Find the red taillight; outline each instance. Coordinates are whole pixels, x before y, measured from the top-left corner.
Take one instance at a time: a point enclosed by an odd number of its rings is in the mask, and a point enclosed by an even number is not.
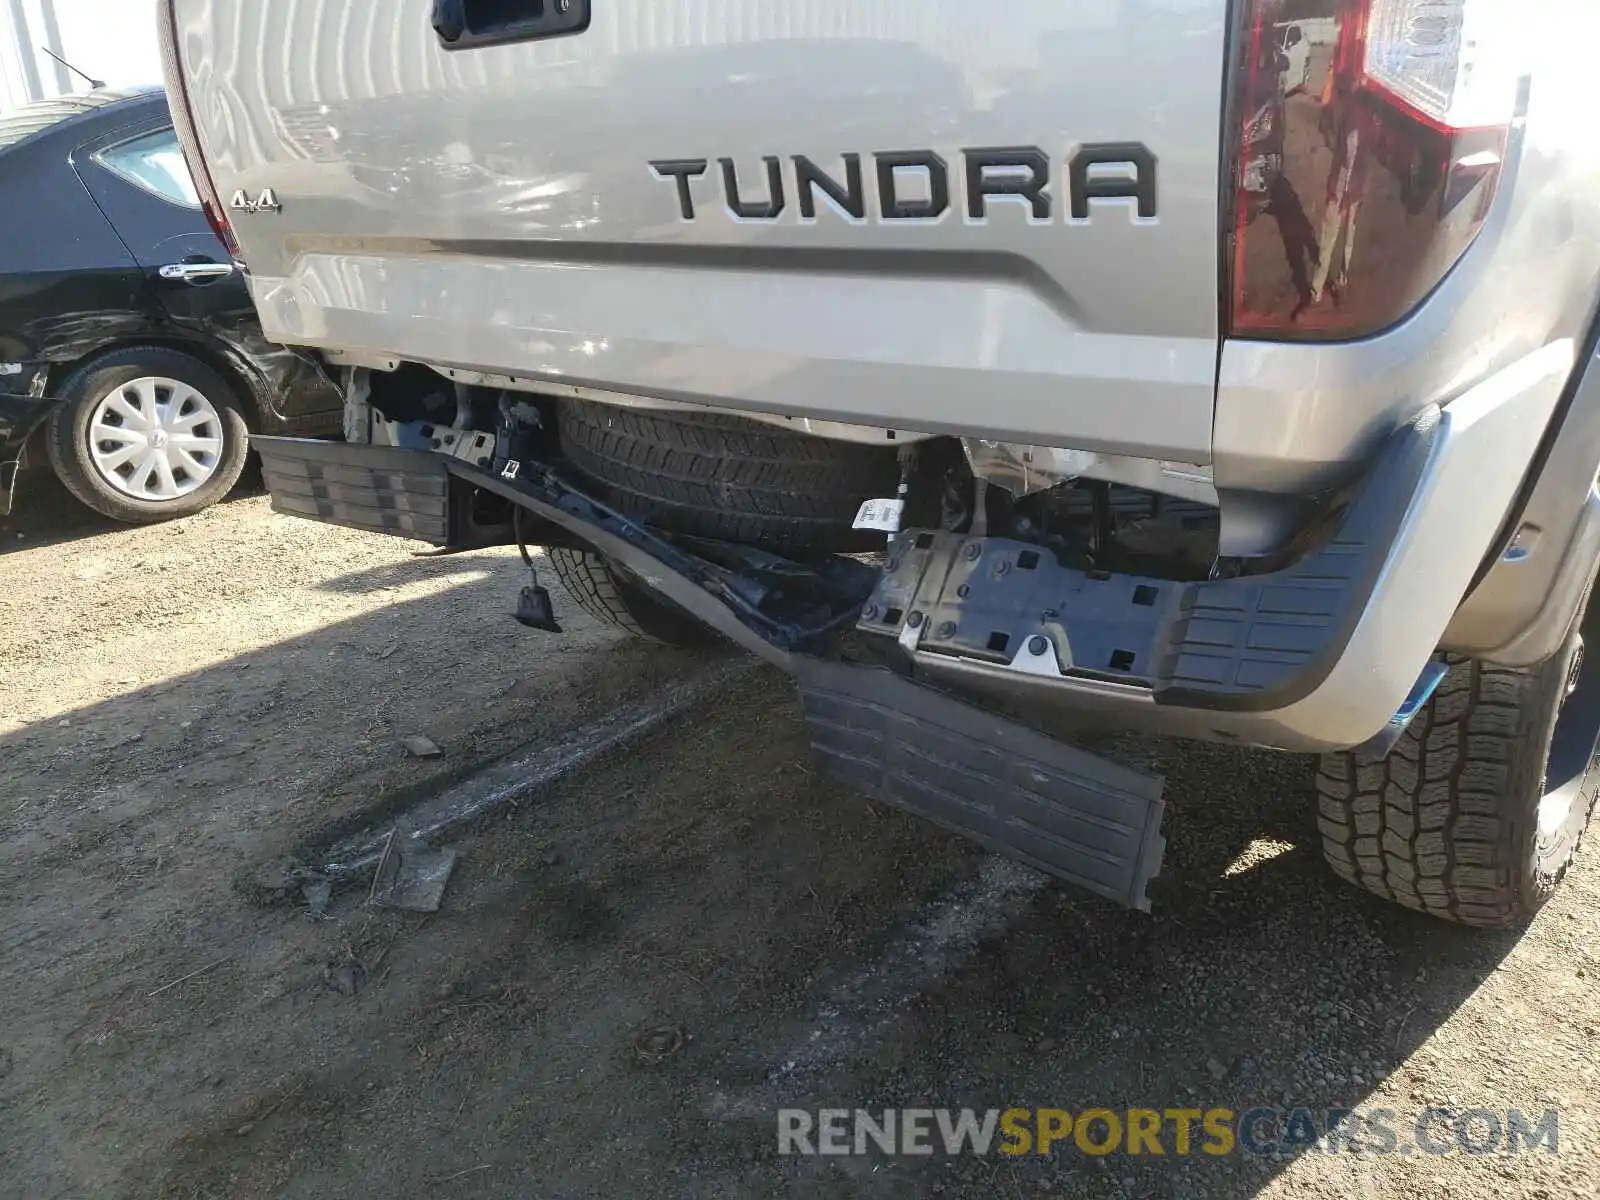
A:
[[[223,245],[242,270],[245,266],[241,251],[202,153],[182,66],[174,0],[159,0],[157,21],[167,96],[175,130],[207,220]]]
[[[1413,309],[1444,277],[1481,229],[1493,200],[1521,87],[1509,28],[1513,0],[1247,0],[1235,59],[1230,168],[1232,173],[1230,335],[1279,339],[1334,340],[1360,337],[1390,327]]]

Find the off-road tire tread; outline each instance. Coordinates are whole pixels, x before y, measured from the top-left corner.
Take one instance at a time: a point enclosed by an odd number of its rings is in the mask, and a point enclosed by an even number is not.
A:
[[[1531,669],[1500,668],[1455,656],[1436,694],[1385,758],[1353,751],[1323,755],[1316,781],[1319,827],[1324,856],[1337,875],[1388,900],[1459,923],[1496,929],[1516,925],[1532,916],[1555,889],[1578,847],[1542,871],[1533,843],[1537,800],[1542,791],[1549,740],[1559,693],[1565,687],[1565,655]]]
[[[683,646],[705,645],[715,640],[716,635],[706,626],[650,596],[639,587],[619,578],[602,556],[589,552],[563,548],[549,548],[548,559],[558,580],[577,606],[600,622],[637,637],[670,645]]]
[[[864,500],[895,495],[899,474],[895,448],[825,440],[714,412],[646,410],[569,399],[562,404],[559,420],[562,446],[573,466],[612,504],[629,515],[675,532],[799,553],[881,547],[882,536],[850,528],[856,510]]]

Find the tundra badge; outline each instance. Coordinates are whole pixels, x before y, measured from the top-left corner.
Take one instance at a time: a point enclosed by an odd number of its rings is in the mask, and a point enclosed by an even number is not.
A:
[[[798,201],[798,217],[803,224],[817,220],[819,195],[843,218],[859,222],[869,220],[868,178],[875,180],[877,204],[873,217],[882,221],[936,221],[956,207],[968,225],[987,221],[992,200],[1004,198],[1022,203],[1034,223],[1050,223],[1056,210],[1065,209],[1068,223],[1088,223],[1093,201],[1123,200],[1136,221],[1151,222],[1157,217],[1156,156],[1141,143],[1121,142],[1081,144],[1057,171],[1058,164],[1036,146],[962,150],[960,162],[953,164],[930,149],[876,153],[866,170],[860,153],[841,154],[842,180],[803,155],[763,155],[759,171],[752,160],[739,165],[731,156],[717,159],[727,214],[737,221],[779,220],[791,195]],[[706,174],[711,164],[706,157],[650,160],[648,166],[658,180],[674,183],[682,220],[693,221],[698,217],[692,181]],[[1050,192],[1053,183],[1063,195],[1064,203]]]

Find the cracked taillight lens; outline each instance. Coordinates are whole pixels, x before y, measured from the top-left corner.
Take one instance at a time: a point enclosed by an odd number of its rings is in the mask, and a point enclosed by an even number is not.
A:
[[[1519,69],[1513,0],[1245,0],[1245,19],[1236,44],[1230,163],[1232,189],[1229,333],[1234,336],[1310,340],[1352,339],[1386,329],[1412,311],[1446,275],[1482,228],[1497,190],[1509,129],[1527,88]]]

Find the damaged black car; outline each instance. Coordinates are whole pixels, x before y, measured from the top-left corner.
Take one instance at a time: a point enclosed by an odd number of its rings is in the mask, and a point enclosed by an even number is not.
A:
[[[26,105],[0,117],[0,516],[9,512],[23,467],[49,465],[76,498],[116,521],[150,522],[193,513],[228,494],[244,469],[251,432],[315,436],[340,432],[341,396],[314,354],[266,342],[240,269],[208,225],[174,133],[165,96],[159,89],[102,90]]]

